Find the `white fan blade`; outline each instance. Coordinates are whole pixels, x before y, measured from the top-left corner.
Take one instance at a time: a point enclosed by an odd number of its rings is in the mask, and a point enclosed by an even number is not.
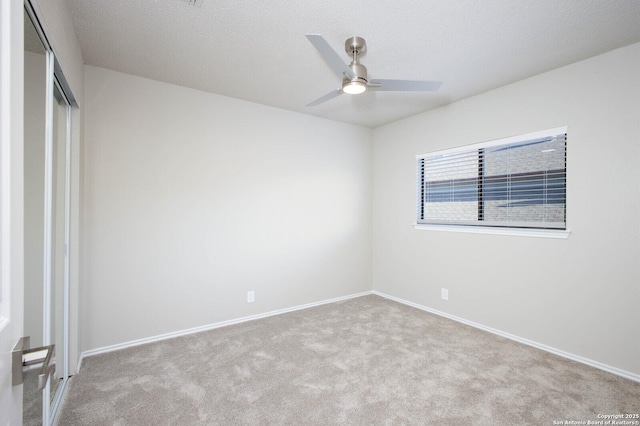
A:
[[[443,83],[439,81],[422,81],[400,80],[377,79],[369,81],[368,90],[377,91],[437,91]]]
[[[314,106],[318,105],[326,101],[334,98],[342,94],[343,93],[342,89],[337,89],[331,92],[306,105],[307,107]]]
[[[318,51],[326,62],[340,78],[343,78],[345,74],[350,78],[355,78],[355,74],[332,48],[322,36],[318,34],[307,34],[305,35]]]

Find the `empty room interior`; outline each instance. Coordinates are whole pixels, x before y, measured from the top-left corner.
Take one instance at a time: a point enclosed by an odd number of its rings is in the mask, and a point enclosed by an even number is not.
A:
[[[22,373],[1,362],[0,419],[1,424],[117,425],[342,424],[640,424],[640,3],[636,0],[519,0],[266,2],[257,0],[2,0],[2,278],[0,289],[0,338],[3,360],[19,347]]]

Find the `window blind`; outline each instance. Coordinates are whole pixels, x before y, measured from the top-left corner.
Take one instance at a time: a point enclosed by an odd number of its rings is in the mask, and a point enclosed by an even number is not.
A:
[[[551,229],[566,229],[566,128],[527,135],[418,156],[418,223]]]

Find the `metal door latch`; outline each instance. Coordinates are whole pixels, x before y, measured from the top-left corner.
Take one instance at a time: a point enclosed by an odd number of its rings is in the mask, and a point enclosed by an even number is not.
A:
[[[51,345],[30,349],[30,337],[26,336],[19,339],[12,352],[12,385],[17,386],[23,384],[24,378],[24,368],[33,365],[42,364],[38,378],[38,390],[44,389],[50,376],[55,372],[55,363],[51,363],[55,350],[55,345]]]

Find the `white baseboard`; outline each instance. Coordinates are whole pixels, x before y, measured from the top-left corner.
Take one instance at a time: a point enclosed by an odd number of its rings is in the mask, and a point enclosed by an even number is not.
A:
[[[440,311],[380,292],[373,290],[311,303],[230,320],[173,332],[90,350],[82,352],[78,365],[78,371],[80,371],[84,358],[96,355],[154,342],[214,329],[304,309],[373,294],[440,316],[453,320],[532,347],[614,374],[640,383],[640,375],[636,374],[561,350],[477,323]]]
[[[374,290],[372,293],[379,296],[437,315],[462,323],[523,344],[587,365],[640,383],[640,375],[636,374],[589,359],[570,353],[530,340],[489,327],[443,312],[380,292]]]
[[[296,306],[249,316],[220,322],[154,336],[135,340],[82,352],[78,365],[78,371],[80,371],[84,358],[127,348],[164,340],[176,337],[188,335],[200,332],[259,319],[313,307],[355,298],[372,294],[373,290],[320,301]]]

